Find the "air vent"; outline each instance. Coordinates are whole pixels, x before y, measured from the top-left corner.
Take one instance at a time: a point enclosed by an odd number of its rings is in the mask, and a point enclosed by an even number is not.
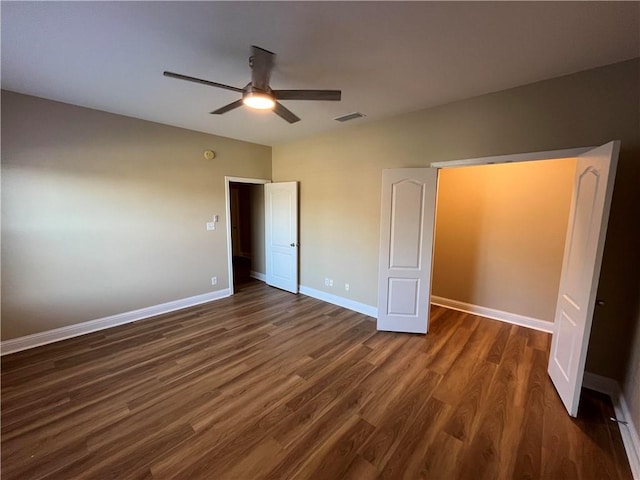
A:
[[[333,119],[339,122],[344,122],[359,118],[366,116],[365,115],[359,112],[353,112]]]

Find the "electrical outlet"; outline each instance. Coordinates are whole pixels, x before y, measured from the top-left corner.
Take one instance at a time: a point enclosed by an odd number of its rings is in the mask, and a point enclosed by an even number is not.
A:
[[[217,277],[215,276],[213,277],[211,277],[211,284],[213,285],[217,285]]]
[[[325,286],[329,286],[329,278],[325,278]]]
[[[331,279],[329,279],[329,286],[332,287],[333,287],[333,280]]]
[[[349,283],[345,283],[345,291],[349,291],[350,287]]]
[[[206,229],[209,230],[215,230],[215,222],[207,222],[206,225]]]

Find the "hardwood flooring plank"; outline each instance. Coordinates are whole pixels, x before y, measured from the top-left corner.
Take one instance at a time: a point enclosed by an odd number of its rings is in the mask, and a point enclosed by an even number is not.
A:
[[[341,478],[357,454],[358,446],[373,433],[374,427],[358,416],[354,415],[348,419],[314,451],[293,475],[299,478],[324,478],[328,479]]]
[[[502,424],[503,430],[500,435],[501,439],[499,446],[499,461],[497,467],[497,478],[511,478],[515,469],[516,457],[513,445],[517,445],[522,435],[528,434],[523,428],[526,411],[523,403],[518,402],[521,385],[526,385],[530,366],[526,361],[532,357],[526,355],[527,350],[531,350],[526,345],[526,338],[518,334],[520,329],[512,327],[510,336],[502,362],[499,366],[498,376],[499,382],[495,387],[494,394],[503,395],[502,401],[495,400],[501,406],[500,413],[504,415],[504,420]]]
[[[514,475],[520,478],[533,479],[540,478],[541,474],[543,426],[545,390],[548,384],[548,379],[546,370],[547,364],[547,355],[541,350],[533,350],[531,370],[528,385],[527,398],[525,407],[527,412],[522,429],[527,434],[521,436],[517,449]]]
[[[339,391],[346,386],[353,380],[343,374],[358,364],[366,370],[372,370],[371,365],[367,363],[360,363],[362,359],[366,357],[370,351],[369,347],[359,346],[358,348],[350,350],[349,352],[328,365],[314,376],[306,379],[309,381],[310,386],[291,400],[287,402],[287,406],[294,412],[299,409],[322,392],[332,385]],[[340,384],[334,386],[336,379],[341,379]],[[337,371],[341,371],[339,376]]]
[[[299,467],[305,460],[306,456],[313,452],[330,437],[334,430],[338,428],[356,413],[363,400],[369,393],[360,385],[350,391],[344,397],[316,421],[311,424],[304,434],[292,445],[287,454],[275,468],[270,471],[264,478],[270,480],[277,480],[285,478],[292,478]]]
[[[287,418],[281,421],[277,428],[270,433],[283,447],[288,448],[306,435],[315,422],[321,421],[328,412],[333,410],[343,394],[352,389],[354,385],[359,385],[362,379],[366,377],[373,370],[373,366],[363,361],[355,365],[312,398],[306,400],[301,404],[295,402],[296,398],[284,405],[290,413]],[[293,402],[293,406],[289,405]]]
[[[479,421],[479,417],[482,413],[480,409],[484,404],[489,392],[489,388],[493,379],[496,369],[495,364],[490,363],[483,361],[479,361],[473,369],[472,375],[470,381],[461,388],[461,396],[451,403],[453,410],[452,414],[444,428],[447,433],[461,441],[466,441],[470,440],[474,426]],[[438,397],[437,390],[433,395]]]
[[[342,480],[374,480],[378,478],[380,472],[374,467],[359,455],[356,455],[341,476]]]
[[[521,426],[523,421],[524,410],[515,406],[509,401],[513,396],[518,382],[517,373],[517,366],[525,348],[526,338],[515,335],[508,335],[507,340],[501,348],[501,360],[491,383],[484,407],[480,406],[480,413],[476,427],[470,426],[470,440],[461,461],[462,466],[461,475],[478,479],[484,479],[507,478],[511,477],[515,458],[511,453],[510,446],[516,444],[522,434]],[[507,331],[511,330],[510,326]]]
[[[436,436],[441,433],[444,422],[450,412],[450,407],[432,396],[427,400],[420,413],[405,434],[401,444],[396,449],[395,454],[391,456],[381,470],[380,478],[389,480],[404,479],[409,480],[417,478],[423,467],[423,461],[428,450],[433,443]]]
[[[369,338],[364,343],[364,345],[372,349],[372,351],[368,358],[369,362],[375,365],[380,365],[386,361],[389,357],[397,352],[399,348],[410,340],[410,336],[406,334],[382,331]]]
[[[474,381],[477,375],[476,371],[486,365],[487,372],[495,371],[494,363],[489,363],[484,360],[487,356],[493,344],[494,339],[500,329],[499,321],[484,322],[471,331],[460,327],[456,328],[455,333],[462,331],[461,338],[465,340],[461,347],[457,349],[457,355],[449,354],[447,358],[448,364],[444,363],[444,360],[440,360],[441,368],[435,371],[444,369],[445,372],[452,372],[445,376],[434,393],[440,399],[453,405],[460,402],[460,391]],[[431,369],[431,364],[426,365]],[[491,378],[485,378],[487,382]]]
[[[207,478],[203,472],[229,467],[240,458],[244,458],[267,434],[267,429],[278,423],[281,417],[273,414],[290,398],[290,392],[296,392],[296,384],[305,382],[295,375],[282,382],[276,382],[266,398],[257,397],[247,409],[242,408],[238,411],[242,404],[231,405],[223,404],[227,409],[212,410],[207,418],[198,419],[201,428],[189,445],[189,451],[178,450],[152,464],[151,469],[154,476],[158,478]],[[189,468],[193,470],[189,473],[184,471]]]
[[[431,370],[444,375],[452,366],[454,361],[466,347],[468,341],[475,331],[473,328],[465,328],[464,321],[467,317],[462,315],[457,323],[457,327],[448,335],[444,335],[438,349],[435,345],[428,345],[427,352],[426,366]]]
[[[430,394],[441,378],[439,374],[426,370],[417,380],[406,388],[405,392],[394,402],[389,404],[382,419],[377,421],[377,427],[360,449],[361,456],[380,471],[399,447],[403,439],[429,398]]]
[[[418,359],[399,354],[391,361],[383,365],[377,370],[372,373],[363,383],[364,387],[368,389],[372,394],[366,402],[361,407],[360,414],[371,423],[377,426],[387,414],[388,410],[387,405],[395,401],[417,378],[428,374],[429,371],[421,367]],[[418,368],[412,368],[417,364]]]
[[[465,477],[460,471],[463,465],[460,459],[464,449],[465,443],[441,430],[435,437],[433,441],[427,450],[422,463],[422,469],[418,478],[425,479],[456,478],[454,479],[476,478],[475,473],[470,477]]]
[[[255,448],[251,449],[247,455],[241,461],[236,463],[227,471],[222,471],[218,470],[216,473],[216,478],[221,479],[226,479],[247,480],[260,478],[264,472],[269,470],[276,465],[280,457],[284,455],[284,451],[278,442],[271,438],[266,438],[259,443]]]
[[[505,323],[501,325],[500,324],[500,328],[496,336],[486,357],[486,361],[497,364],[499,364],[502,358],[504,351],[511,329],[511,325]]]
[[[89,453],[83,441],[65,442],[61,448],[51,449],[48,451],[41,451],[38,449],[29,449],[28,453],[29,459],[21,462],[16,462],[12,461],[11,457],[5,457],[4,451],[2,458],[2,478],[40,479],[52,472],[56,472],[63,468],[71,463],[78,463],[88,456]]]
[[[90,456],[84,457],[82,461],[72,463],[44,478],[58,479],[62,478],[85,479],[123,479],[138,478],[146,476],[152,455],[161,456],[185,443],[189,439],[193,437],[194,432],[189,425],[182,424],[174,427],[149,432],[148,436],[142,441],[131,442],[125,441],[110,444],[92,452]]]
[[[527,346],[536,349],[543,351],[547,353],[550,347],[551,334],[546,333],[541,331],[530,329],[525,329],[527,337]]]
[[[575,448],[571,448],[571,430],[578,428],[572,421],[567,421],[567,415],[563,405],[554,388],[546,388],[544,397],[545,405],[543,424],[542,453],[542,469],[541,474],[543,478],[556,474],[560,478],[571,480],[579,480],[576,463],[576,453]]]

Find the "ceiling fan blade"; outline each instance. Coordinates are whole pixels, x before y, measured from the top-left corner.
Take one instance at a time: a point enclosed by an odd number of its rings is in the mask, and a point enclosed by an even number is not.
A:
[[[168,77],[189,81],[206,85],[225,89],[230,90],[237,92],[243,92],[243,89],[219,83],[197,78],[184,75],[167,71],[162,74]]]
[[[290,123],[296,123],[301,119],[298,117],[277,101],[273,111],[279,116],[285,120]]]
[[[269,90],[270,75],[274,65],[275,54],[271,52],[256,46],[252,46],[252,55],[250,59],[250,63],[252,72],[252,86],[257,89],[265,92]]]
[[[243,103],[242,99],[240,99],[225,106],[221,107],[209,113],[212,114],[223,114],[227,112],[237,108],[243,105]]]
[[[341,101],[341,90],[273,90],[272,93],[277,100],[308,100],[331,101]]]

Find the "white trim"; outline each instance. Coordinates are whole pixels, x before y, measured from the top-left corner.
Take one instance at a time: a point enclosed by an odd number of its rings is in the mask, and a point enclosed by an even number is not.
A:
[[[479,306],[438,296],[431,295],[431,303],[440,306],[501,321],[549,333],[553,333],[553,323],[543,320],[535,318],[503,311],[486,307]]]
[[[0,342],[0,354],[4,355],[48,344],[124,324],[133,322],[147,318],[224,298],[230,296],[229,289],[219,290],[140,309],[54,329]]]
[[[299,287],[299,293],[311,297],[363,314],[377,319],[377,308],[375,307],[358,302],[342,297],[305,286],[301,285]]]
[[[230,295],[234,295],[233,280],[233,262],[232,264],[233,249],[231,237],[231,210],[230,187],[230,182],[250,184],[257,184],[255,185],[271,183],[269,179],[250,178],[229,176],[225,176],[225,183],[226,225],[226,234],[228,265],[229,293]]]
[[[565,149],[561,150],[513,154],[494,156],[460,160],[433,162],[429,166],[433,168],[445,168],[504,163],[515,163],[528,161],[551,160],[570,158],[576,157],[596,147],[582,147],[584,148]]]
[[[264,282],[266,282],[266,275],[262,273],[258,272],[252,270],[251,272],[250,270],[250,277],[261,281]]]
[[[582,385],[587,388],[606,394],[610,397],[614,408],[616,419],[626,422],[626,424],[618,423],[619,428],[634,480],[640,480],[640,437],[637,429],[633,422],[629,407],[618,382],[610,378],[587,372],[585,372]]]

